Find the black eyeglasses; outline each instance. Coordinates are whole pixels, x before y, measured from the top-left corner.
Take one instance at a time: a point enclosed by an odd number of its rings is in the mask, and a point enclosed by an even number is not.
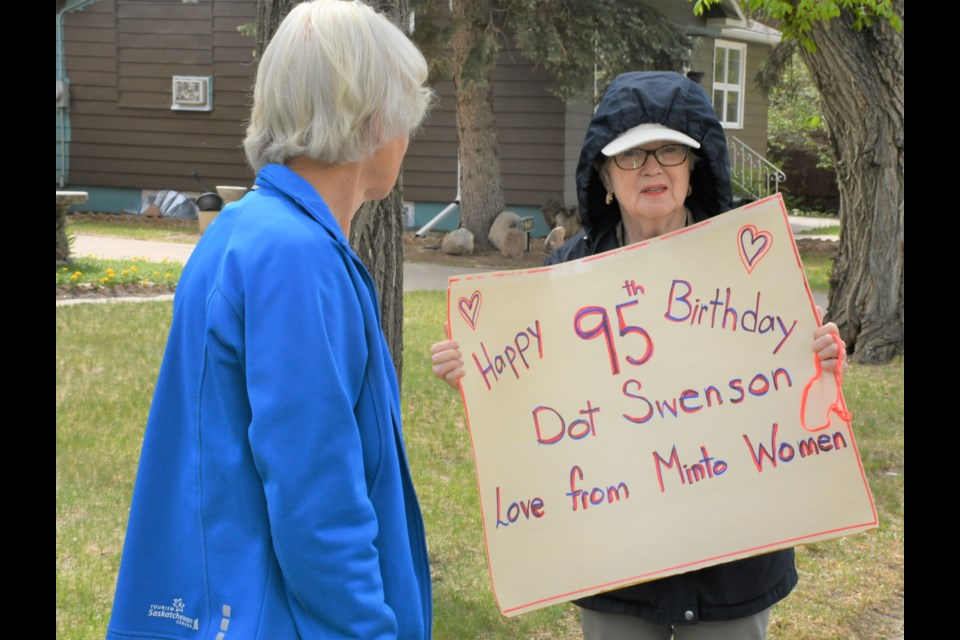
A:
[[[619,168],[625,170],[635,170],[641,168],[646,162],[649,155],[653,155],[659,164],[665,167],[681,165],[687,158],[689,147],[681,144],[668,144],[652,150],[645,150],[638,147],[630,149],[614,155],[614,161]]]

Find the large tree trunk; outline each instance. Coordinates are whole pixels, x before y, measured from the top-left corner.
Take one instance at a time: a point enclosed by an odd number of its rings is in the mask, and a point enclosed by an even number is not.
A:
[[[816,51],[800,50],[821,94],[824,113],[836,155],[840,203],[840,249],[832,270],[827,319],[836,322],[854,362],[877,364],[887,362],[904,352],[904,253],[903,249],[904,179],[904,113],[903,36],[882,19],[860,32],[854,29],[848,11],[832,21],[815,23],[810,35],[816,46]],[[894,11],[903,18],[903,0],[894,0]]]
[[[382,328],[391,353],[398,381],[402,381],[402,361],[403,275],[403,203],[402,172],[397,184],[385,200],[364,204],[352,220],[349,242],[370,273],[379,296]],[[257,60],[282,20],[296,2],[292,0],[257,0]],[[372,0],[367,3],[376,10],[387,15],[398,25],[405,25],[406,0]]]
[[[398,381],[402,381],[403,345],[403,212],[402,175],[389,197],[383,200],[364,204],[351,223],[350,243],[371,274],[380,298],[381,324],[393,361]]]
[[[497,48],[488,24],[491,9],[489,0],[453,0],[453,18],[459,24],[452,41],[453,49],[457,123],[459,138],[461,226],[473,233],[475,248],[484,249],[489,246],[488,234],[494,220],[505,209],[496,124],[493,109],[492,72],[496,62]]]
[[[298,3],[298,0],[258,0],[256,6],[256,20],[255,35],[256,43],[255,52],[256,60],[260,59],[264,50],[281,22],[294,5]]]

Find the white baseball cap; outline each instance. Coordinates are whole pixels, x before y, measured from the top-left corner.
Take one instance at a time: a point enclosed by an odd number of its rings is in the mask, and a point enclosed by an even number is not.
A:
[[[654,123],[646,123],[634,127],[624,132],[602,149],[603,155],[610,157],[629,149],[654,141],[674,142],[683,144],[695,149],[699,149],[701,145],[689,136],[673,129]]]

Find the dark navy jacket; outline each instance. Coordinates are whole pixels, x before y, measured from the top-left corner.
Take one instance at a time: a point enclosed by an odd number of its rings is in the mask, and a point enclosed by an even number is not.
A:
[[[643,123],[658,123],[687,134],[701,144],[691,178],[692,194],[684,201],[698,222],[731,209],[733,203],[726,138],[707,93],[692,80],[674,72],[632,72],[620,75],[609,86],[588,128],[582,148],[576,175],[579,211],[583,232],[567,241],[547,258],[546,265],[556,264],[608,251],[619,246],[616,231],[621,215],[617,202],[605,203],[606,190],[600,179],[598,167],[605,159],[600,150],[626,130]],[[730,620],[758,613],[787,596],[798,581],[792,548],[631,586],[581,599],[575,603],[590,610],[641,616],[657,624],[693,624],[702,621]]]

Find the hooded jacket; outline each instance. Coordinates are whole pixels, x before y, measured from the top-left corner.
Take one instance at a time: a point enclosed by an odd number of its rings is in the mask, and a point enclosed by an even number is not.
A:
[[[630,72],[619,75],[608,87],[587,129],[576,172],[579,217],[582,227],[582,233],[570,239],[547,259],[547,264],[554,264],[617,248],[615,229],[621,217],[618,201],[605,204],[606,190],[600,178],[599,167],[607,159],[600,150],[627,130],[641,124],[656,123],[684,133],[700,143],[700,149],[690,151],[698,156],[690,181],[692,193],[684,202],[698,222],[731,209],[733,200],[726,137],[707,94],[697,83],[676,72]]]
[[[145,432],[107,639],[257,640],[342,639],[424,640],[431,637],[431,580],[423,523],[404,450],[398,384],[383,334],[375,285],[328,208],[312,186],[288,168],[272,163],[259,172],[255,191],[225,208],[207,229],[183,270],[174,301],[172,324]]]
[[[585,135],[576,175],[581,233],[568,240],[548,257],[545,264],[556,264],[612,250],[619,246],[616,231],[621,215],[617,201],[605,204],[606,190],[601,181],[598,169],[606,159],[600,150],[625,131],[640,124],[656,123],[684,133],[700,143],[700,149],[692,150],[699,158],[691,175],[692,194],[684,202],[698,222],[730,210],[733,202],[726,138],[707,94],[698,84],[680,74],[672,72],[630,72],[618,76],[605,92]],[[746,617],[762,611],[787,596],[798,581],[792,548],[626,587],[577,600],[575,604],[591,610],[640,616],[656,624],[694,624],[700,621],[721,621]]]

